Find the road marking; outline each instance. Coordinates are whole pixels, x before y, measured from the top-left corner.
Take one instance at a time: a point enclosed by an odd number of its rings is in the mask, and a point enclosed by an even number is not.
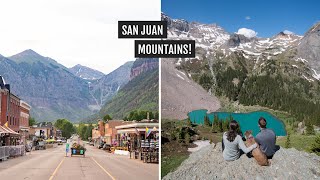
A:
[[[91,158],[103,171],[108,175],[109,175],[109,178],[110,176],[112,180],[117,180],[104,168],[92,157]]]
[[[52,175],[50,176],[49,180],[52,180],[59,169],[65,159],[65,157],[64,157],[56,168]]]

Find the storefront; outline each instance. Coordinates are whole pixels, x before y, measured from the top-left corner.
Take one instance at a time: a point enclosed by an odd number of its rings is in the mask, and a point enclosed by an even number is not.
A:
[[[21,135],[18,133],[14,131],[8,127],[4,126],[0,126],[0,146],[11,146],[20,145]]]
[[[117,132],[117,136],[116,141],[112,143],[116,146],[115,153],[118,154],[126,154],[130,155],[130,158],[143,160],[145,162],[158,162],[159,150],[159,124],[154,122],[140,122],[136,123],[128,124],[126,125],[116,126]]]

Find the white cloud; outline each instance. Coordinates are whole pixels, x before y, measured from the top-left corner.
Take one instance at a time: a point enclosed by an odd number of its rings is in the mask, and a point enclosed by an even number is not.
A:
[[[240,28],[237,33],[237,34],[241,34],[249,38],[256,37],[258,33],[253,30],[245,28]]]
[[[283,33],[286,34],[294,34],[294,33],[288,30],[284,30]]]
[[[117,20],[160,20],[161,6],[160,0],[119,0],[115,1],[99,0],[75,0],[71,1],[61,0],[10,0],[10,1],[0,1],[1,12],[0,10],[0,54],[7,56],[13,55],[27,49],[32,49],[42,55],[50,57],[56,60],[60,63],[68,67],[80,64],[99,70],[105,73],[110,72],[129,60],[134,60],[134,40],[130,39],[117,39]]]
[[[245,18],[246,20],[250,20],[252,18],[250,16],[246,16]]]

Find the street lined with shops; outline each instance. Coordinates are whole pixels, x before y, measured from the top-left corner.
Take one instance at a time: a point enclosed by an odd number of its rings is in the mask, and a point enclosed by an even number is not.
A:
[[[97,180],[104,179],[128,179],[129,176],[132,179],[158,179],[158,172],[159,165],[151,163],[143,163],[142,161],[131,159],[127,156],[109,153],[91,146],[86,146],[87,149],[85,157],[81,156],[72,156],[65,157],[65,145],[55,148],[29,152],[24,156],[10,159],[6,161],[0,162],[0,177],[4,179],[33,179],[37,180],[50,179],[93,179]]]

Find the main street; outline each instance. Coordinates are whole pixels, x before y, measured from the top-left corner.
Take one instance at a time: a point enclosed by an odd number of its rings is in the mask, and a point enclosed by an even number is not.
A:
[[[88,179],[92,180],[113,179],[152,179],[157,180],[159,176],[158,164],[147,164],[140,161],[131,159],[127,156],[117,155],[109,153],[91,146],[87,145],[86,157],[78,156],[70,157],[70,152],[68,157],[65,157],[65,145],[56,148],[44,150],[33,151],[24,156],[11,159],[0,163],[0,179],[9,180],[24,180],[28,179],[33,180],[50,180],[54,179],[58,180],[71,179]]]

